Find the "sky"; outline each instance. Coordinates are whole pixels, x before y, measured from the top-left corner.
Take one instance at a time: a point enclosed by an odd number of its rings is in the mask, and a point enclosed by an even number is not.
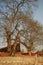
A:
[[[34,12],[34,19],[37,20],[39,21],[37,22],[41,22],[39,23],[43,24],[43,0],[39,0],[38,2],[38,6],[36,10]],[[4,44],[5,43],[1,44],[0,42],[0,49],[1,47],[5,47],[7,44],[8,43]],[[4,8],[3,10],[5,10]],[[1,40],[1,37],[0,39]],[[3,41],[0,41],[1,42]],[[42,47],[41,46],[41,48],[42,48]]]
[[[38,0],[38,5],[37,9],[34,13],[34,19],[38,21],[39,23],[43,24],[43,0]]]

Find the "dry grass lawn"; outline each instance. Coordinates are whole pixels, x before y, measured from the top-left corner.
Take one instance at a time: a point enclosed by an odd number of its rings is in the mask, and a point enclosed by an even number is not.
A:
[[[8,53],[7,55],[5,54],[6,57],[1,56],[3,57],[0,56],[0,65],[43,65],[43,57],[39,56],[38,58],[37,55],[33,56],[25,55],[21,55],[20,53],[16,53],[14,57],[8,56]]]

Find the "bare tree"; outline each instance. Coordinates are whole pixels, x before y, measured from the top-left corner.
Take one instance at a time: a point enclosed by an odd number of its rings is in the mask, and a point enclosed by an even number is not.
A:
[[[15,30],[16,29],[18,23],[17,22],[19,19],[24,19],[23,15],[22,15],[22,12],[23,14],[28,16],[28,18],[32,18],[32,6],[31,6],[31,3],[33,6],[34,2],[36,2],[36,0],[10,0],[8,1],[6,0],[6,1],[3,1],[3,0],[0,2],[4,4],[0,4],[0,31],[4,33],[0,33],[5,36],[6,40],[7,40],[8,52],[10,52],[11,55],[11,37]],[[25,17],[26,18],[26,17]],[[26,20],[26,19],[25,20]]]
[[[15,39],[14,40],[16,41],[14,42],[13,48],[12,48],[12,55],[14,55],[15,51],[14,50],[16,49],[17,44],[19,43],[19,44],[23,44],[24,46],[26,46],[27,49],[28,49],[28,54],[30,52],[31,55],[31,51],[32,51],[33,47],[35,41],[39,40],[40,41],[40,40],[43,40],[43,38],[42,38],[41,34],[43,34],[43,32],[42,32],[42,26],[38,22],[31,19],[28,19],[28,17],[23,15],[22,13],[23,16],[22,17],[25,17],[21,19],[21,21],[17,24],[16,29],[18,32]],[[22,25],[23,28],[19,30],[20,26]],[[24,38],[24,40],[19,39],[22,37]],[[20,20],[17,16],[18,20]],[[27,19],[25,20],[25,19]],[[22,22],[20,23],[20,22]],[[23,23],[21,24],[21,23]],[[21,17],[20,17],[21,18]]]
[[[30,55],[31,55],[31,52],[34,49],[33,46],[35,41],[38,41],[39,40],[39,41],[43,41],[43,31],[42,31],[42,26],[37,21],[31,20],[30,21],[27,19],[28,21],[25,23],[27,25],[25,25],[26,27],[25,27],[24,32],[22,31],[21,35],[24,38],[24,41],[23,42],[21,42],[22,44],[25,45],[28,50],[28,53],[30,52]],[[41,42],[40,44],[42,44]],[[28,21],[29,21],[29,22]],[[27,24],[26,23],[27,23]]]

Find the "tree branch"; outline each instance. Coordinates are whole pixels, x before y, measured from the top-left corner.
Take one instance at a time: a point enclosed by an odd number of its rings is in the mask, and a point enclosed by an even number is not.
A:
[[[6,21],[7,20],[9,20],[8,16],[5,14],[8,14],[1,11],[0,12],[1,13],[5,16]]]

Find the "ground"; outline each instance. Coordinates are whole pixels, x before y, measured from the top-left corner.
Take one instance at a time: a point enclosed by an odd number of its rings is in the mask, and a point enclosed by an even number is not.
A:
[[[5,54],[4,51],[2,55],[1,53],[2,56],[6,56],[7,57],[2,57],[0,56],[0,65],[43,65],[43,56],[38,56],[37,58],[37,55],[31,56],[27,55],[23,55],[20,53],[16,53],[14,57],[10,57],[8,53]]]

